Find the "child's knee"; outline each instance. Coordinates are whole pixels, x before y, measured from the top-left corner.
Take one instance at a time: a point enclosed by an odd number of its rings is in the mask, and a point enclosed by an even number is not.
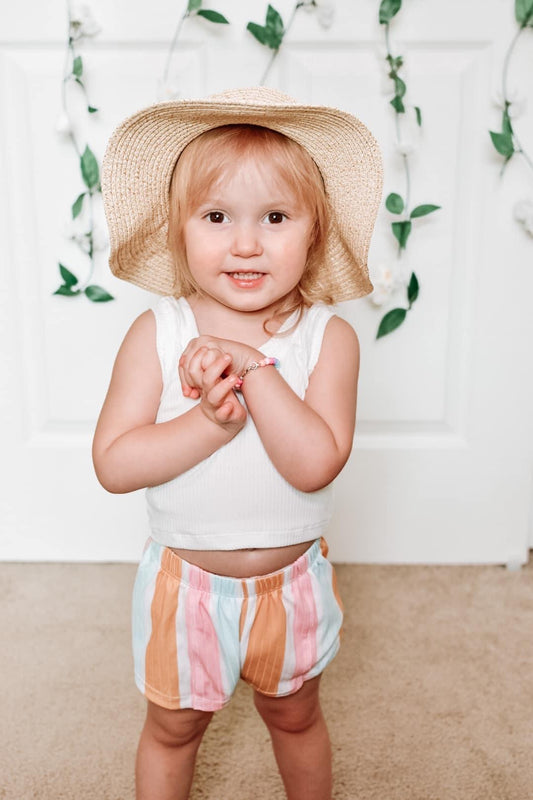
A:
[[[148,700],[145,728],[150,735],[160,744],[170,747],[177,747],[186,745],[195,740],[200,740],[209,724],[214,712],[207,712],[189,708],[173,710],[164,708]]]
[[[321,711],[318,692],[320,675],[312,679],[305,681],[300,689],[293,694],[279,697],[271,697],[254,690],[254,704],[268,728],[272,727],[289,732],[296,732],[308,729],[321,715]]]

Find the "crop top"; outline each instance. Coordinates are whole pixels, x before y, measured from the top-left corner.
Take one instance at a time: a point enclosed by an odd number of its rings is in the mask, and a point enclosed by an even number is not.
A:
[[[324,534],[332,514],[332,483],[314,492],[303,492],[290,485],[275,468],[266,452],[250,414],[244,426],[234,438],[187,471],[165,483],[145,489],[151,537],[164,546],[203,550],[223,550],[285,546],[311,540]],[[156,423],[167,421],[183,414],[200,401],[183,396],[178,371],[178,360],[190,340],[199,334],[192,308],[184,297],[161,297],[153,309],[156,321],[156,344],[162,372],[163,386]],[[303,399],[310,375],[318,359],[325,328],[334,311],[324,304],[318,303],[306,309],[297,327],[285,336],[273,336],[257,349],[267,356],[277,356],[280,361],[280,373],[298,396]],[[279,334],[291,327],[297,316],[296,310],[279,329]],[[239,400],[245,404],[244,397],[239,393]]]

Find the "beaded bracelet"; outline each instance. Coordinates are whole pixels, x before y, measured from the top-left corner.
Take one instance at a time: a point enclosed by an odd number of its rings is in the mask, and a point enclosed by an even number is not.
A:
[[[235,384],[235,389],[240,389],[242,386],[244,378],[249,372],[265,366],[272,365],[278,369],[280,364],[279,358],[271,357],[266,357],[259,362],[255,361],[251,362],[244,371],[239,377]]]

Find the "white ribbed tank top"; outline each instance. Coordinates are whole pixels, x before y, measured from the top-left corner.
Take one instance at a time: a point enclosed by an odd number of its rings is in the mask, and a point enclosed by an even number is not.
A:
[[[324,534],[332,514],[332,484],[313,492],[303,492],[290,485],[272,465],[249,413],[244,427],[233,439],[210,456],[172,480],[145,490],[152,538],[166,546],[198,550],[276,547],[308,541]],[[153,310],[156,319],[157,349],[162,371],[163,387],[156,422],[164,422],[183,414],[200,401],[182,396],[177,363],[189,341],[199,335],[193,311],[185,298],[161,297]],[[303,399],[310,375],[317,362],[326,325],[335,312],[323,304],[316,304],[307,309],[295,330],[283,337],[274,336],[258,349],[267,356],[280,358],[280,373],[299,397]],[[281,327],[279,332],[286,330],[297,319],[295,311]]]

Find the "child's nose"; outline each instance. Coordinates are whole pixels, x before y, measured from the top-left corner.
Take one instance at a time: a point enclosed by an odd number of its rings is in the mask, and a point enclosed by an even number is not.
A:
[[[237,255],[243,257],[248,257],[261,254],[263,249],[259,232],[253,223],[243,223],[235,226],[231,249],[232,255]]]

